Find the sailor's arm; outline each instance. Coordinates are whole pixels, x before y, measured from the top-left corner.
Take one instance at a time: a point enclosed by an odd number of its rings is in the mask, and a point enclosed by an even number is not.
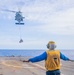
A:
[[[46,59],[47,55],[45,51],[44,53],[43,53],[40,55],[33,58],[31,58],[27,61],[32,62],[38,62]]]
[[[23,60],[23,62],[32,62],[32,63],[40,61],[45,60],[47,56],[46,52],[42,53],[41,55],[31,58],[27,60]]]
[[[74,61],[74,60],[72,60],[70,59],[60,52],[60,58],[66,61]]]

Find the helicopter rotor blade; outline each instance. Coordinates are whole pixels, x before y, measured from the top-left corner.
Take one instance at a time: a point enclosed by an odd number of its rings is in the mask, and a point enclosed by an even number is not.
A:
[[[14,11],[6,9],[2,9],[2,11],[4,11],[16,13],[18,11]]]

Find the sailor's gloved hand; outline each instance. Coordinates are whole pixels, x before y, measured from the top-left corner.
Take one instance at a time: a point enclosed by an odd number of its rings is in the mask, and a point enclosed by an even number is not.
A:
[[[22,62],[29,62],[29,60],[19,60]]]
[[[69,59],[69,61],[74,62],[74,60]]]
[[[24,60],[21,62],[29,62],[29,60]]]

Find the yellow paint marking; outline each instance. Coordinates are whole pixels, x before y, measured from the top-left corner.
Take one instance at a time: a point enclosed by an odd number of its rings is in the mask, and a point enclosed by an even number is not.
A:
[[[20,66],[16,66],[7,64],[4,62],[2,62],[2,64],[8,66],[18,68],[23,68]]]
[[[19,63],[14,60],[5,60],[7,61],[2,61],[2,64],[6,66],[17,68],[22,68],[22,67],[21,63]]]
[[[9,67],[12,67],[20,69],[23,68],[34,68],[36,67],[31,67],[28,65],[27,64],[23,65],[21,64],[23,63],[18,63],[18,62],[11,60],[13,61],[2,61],[2,64]]]

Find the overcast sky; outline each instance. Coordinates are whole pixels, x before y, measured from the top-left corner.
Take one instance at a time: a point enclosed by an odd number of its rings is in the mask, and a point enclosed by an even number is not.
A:
[[[0,48],[3,49],[46,49],[46,44],[47,46],[48,41],[52,40],[56,42],[57,48],[58,49],[74,49],[74,0],[0,0]],[[24,21],[25,25],[23,26],[19,26],[15,25],[15,13],[11,12],[3,11],[1,11],[5,9],[17,11],[20,9],[22,11],[22,15],[25,17]],[[20,32],[19,27],[21,27],[21,34],[22,38],[24,41],[23,43],[19,43],[20,37]]]

